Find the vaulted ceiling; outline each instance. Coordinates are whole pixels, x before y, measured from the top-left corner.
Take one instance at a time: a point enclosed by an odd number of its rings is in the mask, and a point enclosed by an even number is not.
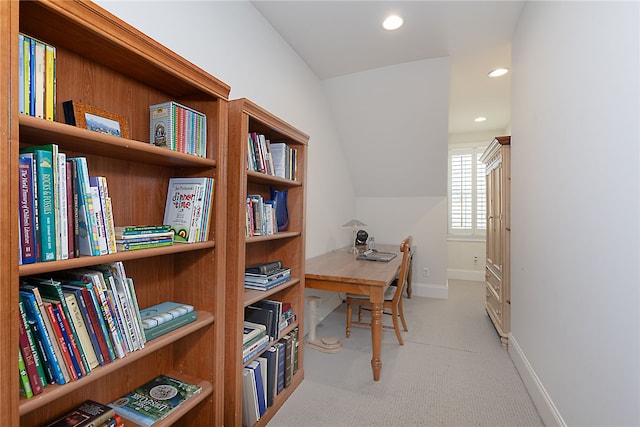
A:
[[[399,2],[377,1],[267,1],[257,0],[253,4],[265,18],[305,61],[321,80],[407,62],[433,58],[449,57],[451,70],[449,93],[449,133],[480,132],[505,128],[510,123],[510,75],[495,79],[488,78],[487,73],[496,67],[510,67],[511,38],[524,2],[520,1],[409,1]],[[398,30],[390,32],[381,27],[382,18],[393,12],[404,17],[404,26]],[[478,115],[488,118],[482,123],[473,122]]]

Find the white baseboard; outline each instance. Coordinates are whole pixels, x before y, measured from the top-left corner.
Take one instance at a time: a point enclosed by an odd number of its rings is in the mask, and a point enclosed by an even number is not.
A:
[[[484,281],[485,279],[484,270],[473,270],[451,269],[447,269],[448,279],[466,280],[477,281]]]
[[[426,297],[433,298],[444,299],[448,299],[448,284],[443,286],[442,285],[428,284],[417,283],[413,282],[412,285],[412,296]]]
[[[508,351],[510,356],[513,361],[516,368],[520,375],[545,426],[553,426],[566,427],[567,425],[553,402],[544,387],[513,335],[510,332]]]

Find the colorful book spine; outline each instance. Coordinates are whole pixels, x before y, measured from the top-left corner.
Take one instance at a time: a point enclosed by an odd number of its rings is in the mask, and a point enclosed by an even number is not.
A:
[[[25,88],[24,55],[24,50],[23,48],[25,35],[19,33],[18,38],[18,106],[20,114],[25,114]]]
[[[73,370],[74,369],[78,379],[83,378],[86,374],[78,352],[77,346],[69,330],[69,325],[67,321],[61,305],[59,301],[50,300],[50,302],[54,315],[59,327],[71,361]]]
[[[69,258],[69,253],[68,224],[69,220],[68,216],[67,179],[67,169],[66,154],[61,152],[57,152],[57,159],[55,179],[55,183],[57,192],[56,205],[56,213],[58,217],[58,222],[56,223],[57,239],[57,259],[64,260]]]
[[[22,263],[27,264],[36,262],[37,258],[35,221],[35,210],[33,188],[33,175],[32,160],[30,157],[21,155],[19,158],[19,184],[20,188],[19,199],[19,204],[20,214],[19,218],[21,234],[21,243]]]
[[[206,133],[207,120],[204,114],[193,109],[175,102],[171,101],[150,106],[150,142],[155,145],[190,154],[196,155],[202,157],[206,157]]]
[[[98,335],[103,333],[99,328],[98,321],[94,311],[92,312],[90,297],[86,288],[65,282],[63,285],[63,291],[74,293],[90,339],[97,360],[100,365],[104,365],[110,361],[108,358],[108,352],[106,348],[106,343],[102,345],[98,336]],[[105,359],[105,354],[107,355],[107,359]]]
[[[34,153],[37,164],[36,170],[39,225],[40,233],[39,237],[40,253],[40,261],[56,261],[56,242],[57,238],[55,226],[55,208],[54,185],[53,158],[51,151],[43,150],[35,150]]]
[[[46,66],[45,75],[45,100],[44,111],[46,119],[52,121],[55,119],[56,92],[56,74],[55,76],[56,47],[49,45],[45,45],[45,62]]]
[[[23,38],[23,43],[22,47],[23,53],[23,65],[24,83],[23,87],[24,93],[24,114],[31,115],[31,97],[30,99],[31,87],[31,42],[30,38],[25,35]]]
[[[57,332],[54,327],[53,321],[40,293],[40,291],[37,286],[22,282],[20,285],[20,290],[25,291],[32,295],[35,299],[47,332],[51,341],[51,345],[61,370],[64,379],[64,383],[68,383],[72,378],[61,347]]]
[[[34,356],[31,345],[29,342],[26,331],[24,322],[22,316],[20,316],[19,327],[19,338],[20,348],[33,393],[35,395],[41,394],[43,390],[43,386],[40,374],[39,374],[36,362],[37,352]]]
[[[47,316],[47,313],[42,313],[35,295],[31,291],[20,290],[20,298],[24,305],[25,313],[29,322],[36,324],[37,326],[36,332],[38,333],[39,339],[47,356],[49,363],[55,382],[59,384],[65,384],[67,380],[64,375],[62,369],[66,369],[59,364],[65,362],[58,356],[54,342],[57,338],[53,335],[53,331],[43,316]]]
[[[99,242],[98,231],[93,203],[94,203],[90,188],[87,162],[85,157],[79,157],[70,159],[75,163],[75,175],[77,188],[78,208],[78,238],[76,243],[80,255],[96,256],[100,256],[100,246]]]
[[[81,311],[78,301],[74,292],[65,292],[66,305],[67,305],[70,315],[68,322],[74,325],[79,340],[77,343],[85,357],[88,367],[84,368],[89,372],[99,365],[98,359],[93,346],[92,341],[89,335],[89,331]]]
[[[21,395],[28,399],[34,396],[33,391],[30,384],[29,377],[27,372],[26,367],[22,354],[22,352],[18,349],[18,361],[20,380],[20,391]]]

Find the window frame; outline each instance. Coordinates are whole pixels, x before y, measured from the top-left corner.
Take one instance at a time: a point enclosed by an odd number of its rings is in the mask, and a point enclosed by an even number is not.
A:
[[[486,235],[486,179],[485,167],[479,160],[488,145],[486,142],[479,143],[468,143],[450,144],[448,148],[448,178],[447,182],[448,192],[448,236],[450,239],[471,240],[484,240]],[[456,155],[466,155],[471,155],[475,160],[472,164],[472,168],[471,175],[472,177],[471,228],[452,228],[453,212],[452,181],[453,177],[452,164],[452,157]],[[485,210],[485,227],[481,228],[478,227],[478,211],[480,198],[478,192],[478,181],[483,178],[484,188],[484,193],[482,199]]]

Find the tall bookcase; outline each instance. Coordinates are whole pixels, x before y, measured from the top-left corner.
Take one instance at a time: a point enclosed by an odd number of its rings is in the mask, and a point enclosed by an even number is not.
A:
[[[229,86],[183,59],[95,4],[77,1],[21,1],[0,3],[0,98],[9,102],[0,104],[0,196],[2,201],[0,225],[4,237],[0,242],[0,282],[0,377],[6,392],[0,403],[1,425],[39,426],[88,398],[107,403],[160,374],[172,374],[203,386],[202,392],[167,420],[166,424],[219,426],[223,424],[225,251],[222,247],[227,240],[226,143]],[[145,348],[93,371],[90,375],[65,385],[48,385],[42,394],[30,399],[19,398],[16,347],[18,340],[18,290],[20,277],[47,273],[123,260],[128,276],[134,280],[139,305],[143,308],[167,300],[191,303],[200,314],[196,322],[147,343]],[[215,196],[211,232],[206,242],[119,253],[97,257],[81,257],[69,260],[18,266],[18,151],[20,147],[55,143],[69,156],[86,156],[90,174],[107,176],[116,225],[162,224],[168,180],[174,176],[206,176],[215,178]],[[54,122],[18,114],[18,31],[55,46],[57,50],[57,118]],[[207,157],[203,158],[149,145],[149,105],[174,100],[204,113],[207,118]],[[128,119],[130,139],[117,138],[64,124],[62,101],[73,100],[124,116]]]
[[[229,102],[228,221],[229,225],[227,251],[227,287],[226,294],[227,306],[225,347],[225,425],[242,426],[242,367],[242,344],[244,307],[263,299],[272,299],[290,303],[297,317],[297,321],[282,332],[287,334],[295,327],[299,327],[299,340],[303,338],[304,312],[305,213],[306,163],[308,136],[247,99],[238,99]],[[246,198],[248,194],[261,194],[266,200],[270,198],[270,186],[281,190],[288,189],[289,228],[273,235],[245,237],[246,211]],[[295,181],[247,170],[248,138],[249,131],[262,134],[272,142],[284,142],[297,150],[297,172]],[[291,268],[291,281],[268,291],[244,290],[245,265],[282,259],[285,266]],[[267,423],[302,381],[304,376],[303,363],[303,345],[299,344],[298,354],[299,367],[290,385],[277,395],[275,402],[255,425],[262,426]]]

